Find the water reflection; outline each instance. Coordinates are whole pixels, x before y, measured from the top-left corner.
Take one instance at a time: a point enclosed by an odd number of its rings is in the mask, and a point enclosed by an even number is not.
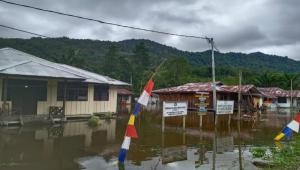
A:
[[[80,165],[73,161],[74,159],[88,155],[95,155],[99,152],[107,152],[105,156],[109,153],[106,146],[108,145],[113,146],[116,136],[116,120],[112,120],[108,121],[102,120],[101,126],[94,128],[89,128],[85,122],[75,122],[62,125],[46,127],[34,127],[12,128],[2,128],[0,135],[0,160],[1,164],[0,169],[20,169],[24,170],[45,169],[80,169]]]
[[[161,133],[161,119],[160,112],[155,109],[151,111],[144,111],[136,122],[136,127],[138,132],[139,138],[132,141],[124,168],[129,169],[209,169],[213,168],[213,144],[215,138],[216,154],[215,165],[216,169],[240,169],[242,164],[243,169],[255,169],[256,167],[252,164],[249,149],[254,146],[274,146],[273,138],[291,118],[289,113],[285,113],[269,112],[260,116],[255,120],[250,119],[239,122],[233,116],[230,123],[228,123],[228,117],[219,117],[217,133],[214,132],[214,128],[211,124],[213,119],[208,115],[203,116],[202,121],[202,127],[199,128],[200,122],[199,117],[187,118],[187,128],[185,132],[181,131],[182,125],[182,120],[166,120],[166,129],[164,134]],[[22,128],[0,128],[0,169],[29,170],[51,169],[55,170],[66,169],[74,170],[85,169],[97,170],[102,169],[118,169],[117,160],[118,153],[123,137],[128,118],[128,114],[124,113],[118,115],[118,119],[106,120],[101,120],[101,125],[96,128],[89,128],[86,122],[71,122],[63,125],[49,126],[26,126]]]

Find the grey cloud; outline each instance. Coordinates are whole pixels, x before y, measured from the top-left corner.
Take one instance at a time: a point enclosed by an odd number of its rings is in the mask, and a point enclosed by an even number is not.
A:
[[[253,52],[257,50],[274,54],[286,56],[297,59],[300,59],[297,53],[300,49],[300,24],[299,20],[300,12],[300,1],[296,0],[255,0],[251,1],[237,0],[228,1],[224,0],[217,1],[207,0],[171,0],[91,0],[86,1],[82,0],[63,1],[57,0],[41,0],[37,1],[11,0],[18,3],[22,3],[35,6],[84,16],[113,22],[169,32],[205,36],[213,36],[220,50],[225,52],[230,51]],[[145,38],[178,48],[183,50],[194,51],[206,50],[208,46],[206,42],[201,40],[172,37],[110,26],[100,24],[42,12],[4,4],[0,2],[0,23],[2,24],[16,27],[30,31],[55,37],[60,36],[68,36],[72,38],[86,38],[116,41],[132,38]],[[0,28],[0,37],[12,37],[29,38],[30,36],[25,34]]]

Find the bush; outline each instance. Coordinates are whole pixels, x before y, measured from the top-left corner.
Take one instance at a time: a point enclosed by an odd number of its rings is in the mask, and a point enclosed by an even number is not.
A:
[[[254,148],[249,151],[252,153],[252,154],[254,158],[260,158],[264,157],[265,154],[267,150],[266,148]]]
[[[95,127],[99,125],[100,125],[100,121],[99,117],[95,116],[92,116],[88,121],[88,125],[94,127]]]

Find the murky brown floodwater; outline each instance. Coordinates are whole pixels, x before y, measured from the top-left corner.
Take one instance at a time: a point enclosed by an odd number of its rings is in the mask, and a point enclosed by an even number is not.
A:
[[[155,111],[145,111],[137,120],[135,125],[138,131],[139,138],[132,141],[125,165],[125,169],[176,169],[180,170],[197,169],[212,169],[213,165],[213,148],[214,138],[216,138],[217,151],[215,165],[216,169],[240,169],[240,159],[244,169],[257,169],[251,162],[251,156],[249,153],[249,148],[257,146],[274,146],[273,138],[291,118],[290,113],[280,112],[268,112],[255,121],[250,120],[241,122],[241,133],[238,133],[237,121],[232,119],[229,127],[225,117],[223,121],[221,117],[217,134],[215,137],[211,122],[203,122],[203,128],[200,130],[197,122],[187,123],[187,129],[185,133],[181,131],[180,123],[167,127],[164,136],[161,132],[160,117]],[[121,143],[123,139],[124,133],[128,118],[128,114],[120,113],[117,120],[101,120],[101,126],[94,128],[88,127],[86,122],[71,122],[63,125],[47,126],[38,126],[10,127],[0,128],[0,170],[71,170],[86,169],[90,170],[113,169],[118,169],[117,158]],[[239,142],[241,150],[241,160],[239,156]]]

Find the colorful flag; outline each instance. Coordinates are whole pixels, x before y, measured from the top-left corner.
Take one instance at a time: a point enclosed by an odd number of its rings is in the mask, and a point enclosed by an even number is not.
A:
[[[141,111],[141,104],[140,103],[136,103],[134,109],[133,113],[136,117]]]
[[[126,136],[125,137],[121,147],[119,154],[119,162],[124,162],[126,157],[127,152],[129,149],[131,138]]]
[[[150,79],[144,89],[142,94],[138,100],[138,104],[139,103],[142,105],[147,106],[152,90],[154,86],[154,82]]]
[[[278,141],[282,139],[284,137],[288,138],[289,139],[291,138],[293,131],[297,133],[299,133],[300,116],[300,114],[298,114],[284,129],[276,136],[274,140]]]
[[[126,136],[133,138],[137,138],[138,137],[137,134],[136,130],[134,125],[127,125],[126,134]]]
[[[125,134],[124,140],[121,147],[119,154],[119,163],[123,164],[125,160],[127,153],[128,152],[131,140],[131,138],[136,138],[138,137],[135,126],[134,127],[135,118],[140,112],[141,111],[141,107],[142,105],[147,106],[152,90],[154,86],[154,82],[150,79],[144,89],[144,90],[134,108],[133,114],[131,114],[129,119]]]

